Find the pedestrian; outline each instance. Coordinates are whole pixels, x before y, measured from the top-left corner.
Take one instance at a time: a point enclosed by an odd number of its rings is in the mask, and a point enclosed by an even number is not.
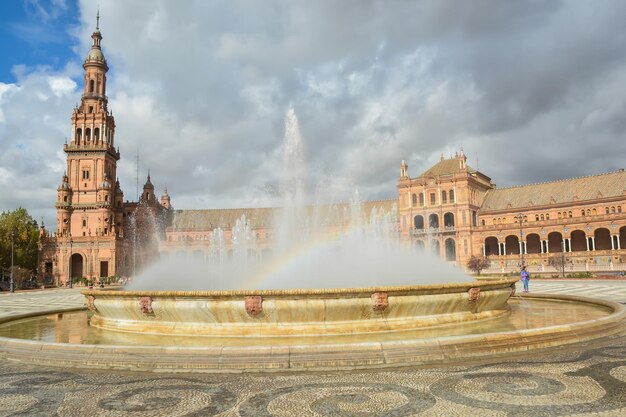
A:
[[[525,266],[523,266],[521,272],[521,280],[523,284],[524,289],[523,292],[528,293],[529,291],[529,285],[530,273],[527,271]]]

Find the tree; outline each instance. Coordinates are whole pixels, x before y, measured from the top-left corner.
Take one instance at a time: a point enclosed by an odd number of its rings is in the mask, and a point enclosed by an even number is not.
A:
[[[38,251],[37,242],[38,244],[39,234],[37,222],[30,216],[26,209],[19,208],[13,211],[8,211],[0,213],[0,267],[7,269],[11,267],[11,235],[14,231],[14,265],[33,271],[37,267]]]
[[[490,261],[487,257],[472,256],[468,261],[466,265],[468,269],[480,275],[481,271],[490,267]]]

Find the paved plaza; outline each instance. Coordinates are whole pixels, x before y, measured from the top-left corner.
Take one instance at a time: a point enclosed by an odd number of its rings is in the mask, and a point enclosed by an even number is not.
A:
[[[37,367],[11,362],[0,363],[0,416],[207,416],[211,415],[232,416],[522,416],[626,416],[626,334],[578,346],[519,355],[496,363],[469,363],[463,366],[428,368],[406,368],[360,371],[260,374],[166,374]],[[33,311],[75,307],[83,302],[76,289],[0,295],[0,317]],[[531,281],[531,292],[583,295],[626,303],[626,281]]]

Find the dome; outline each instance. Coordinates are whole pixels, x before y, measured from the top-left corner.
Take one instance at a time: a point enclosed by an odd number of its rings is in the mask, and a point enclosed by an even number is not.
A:
[[[111,183],[107,180],[109,179],[105,178],[100,185],[100,188],[111,188]]]
[[[64,175],[58,189],[61,190],[70,190],[71,187],[70,186],[69,181],[67,175]]]
[[[106,61],[101,49],[100,48],[92,47],[86,59],[86,61],[95,61],[104,62]]]

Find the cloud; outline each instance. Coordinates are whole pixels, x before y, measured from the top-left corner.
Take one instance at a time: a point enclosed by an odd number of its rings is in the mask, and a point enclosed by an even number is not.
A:
[[[286,109],[295,107],[305,144],[308,195],[327,189],[337,199],[348,200],[355,187],[368,199],[394,198],[400,160],[406,159],[413,177],[424,171],[443,154],[451,155],[463,145],[472,166],[478,167],[502,186],[590,174],[619,168],[623,165],[626,87],[626,4],[618,1],[578,2],[422,1],[418,2],[356,1],[271,1],[187,2],[110,0],[100,5],[104,52],[110,67],[107,91],[116,120],[116,142],[122,153],[118,172],[127,199],[135,199],[135,154],[140,153],[141,184],[149,167],[157,189],[167,184],[175,208],[227,207],[275,204],[281,178],[281,149]],[[59,154],[73,104],[79,99],[83,84],[80,65],[90,46],[97,4],[87,0],[80,2],[80,26],[74,32],[76,58],[62,74],[50,74],[44,69],[25,68],[17,83],[0,90],[0,130],[27,149],[12,148],[13,157],[2,159],[2,167],[12,172],[41,172],[41,167],[54,160],[52,176],[60,175]],[[41,179],[32,174],[23,178],[23,189],[43,187]],[[28,168],[16,166],[16,152],[30,152]],[[54,192],[34,197],[38,205],[53,205]],[[0,201],[5,208],[18,201],[14,198]],[[46,135],[48,141],[39,146],[39,135]]]

